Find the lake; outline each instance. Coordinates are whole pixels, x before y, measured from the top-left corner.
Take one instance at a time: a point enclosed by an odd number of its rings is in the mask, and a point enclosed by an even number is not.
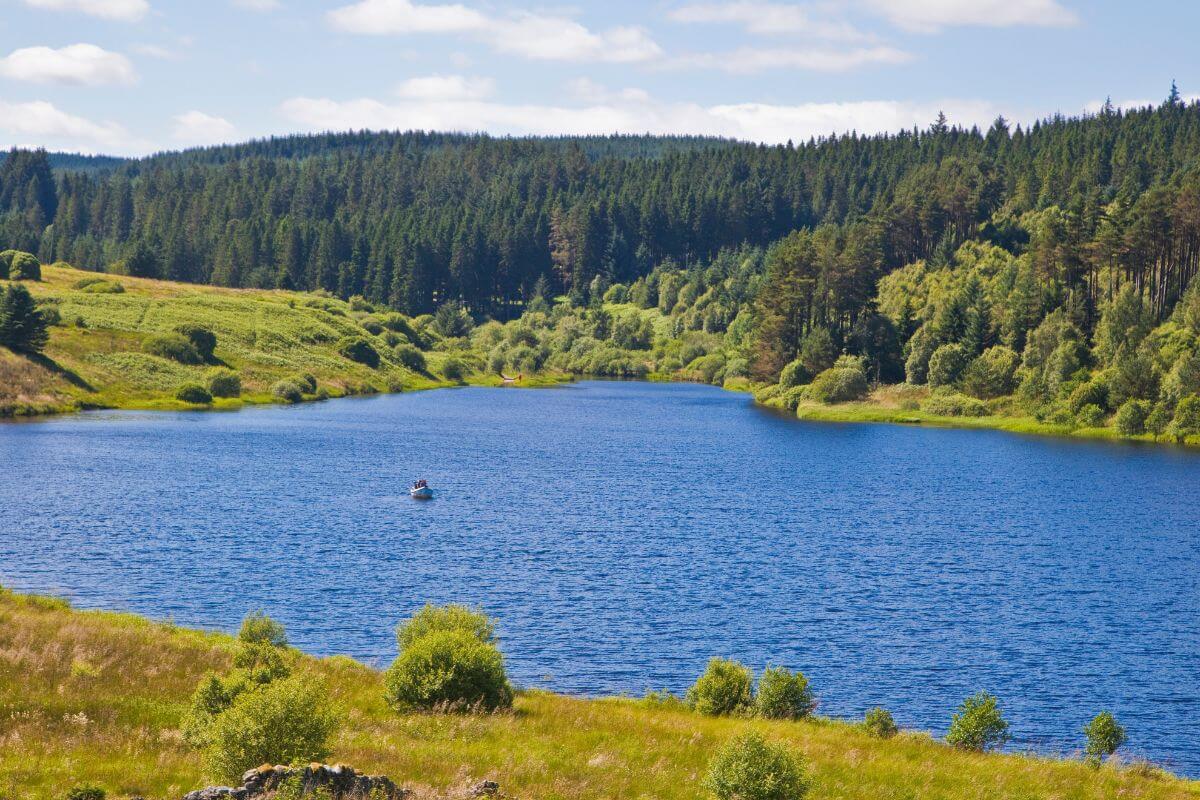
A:
[[[876,704],[890,708],[901,725],[943,733],[958,702],[980,688],[996,693],[1010,722],[1014,748],[1066,754],[1082,747],[1081,727],[1099,710],[1112,710],[1131,734],[1126,754],[1146,756],[1188,775],[1200,771],[1200,540],[1197,523],[1200,454],[1171,448],[899,426],[804,423],[756,408],[747,396],[696,385],[590,382],[547,390],[468,388],[222,413],[100,412],[0,427],[0,504],[8,530],[0,534],[0,582],[17,590],[62,593],[80,606],[129,610],[190,625],[234,630],[247,610],[261,608],[286,623],[292,642],[313,654],[344,653],[384,666],[395,656],[394,624],[427,601],[478,603],[497,618],[514,682],[586,695],[686,689],[712,655],[801,669],[810,677],[824,715],[855,718]],[[432,502],[412,501],[406,487],[421,476],[440,492]]]

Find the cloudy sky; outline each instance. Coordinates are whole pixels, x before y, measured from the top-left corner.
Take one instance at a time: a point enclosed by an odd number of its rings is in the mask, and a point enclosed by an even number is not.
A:
[[[644,132],[712,134],[773,143],[854,129],[864,133],[928,124],[942,108],[954,123],[986,125],[1000,113],[1017,121],[1093,108],[1108,95],[1122,105],[1159,101],[1175,78],[1186,95],[1200,88],[1200,54],[1193,41],[1200,10],[1172,0],[862,0],[795,2],[776,0],[143,0],[0,0],[0,145],[38,145],[58,150],[135,154],[298,131],[400,128],[483,131],[501,134]]]

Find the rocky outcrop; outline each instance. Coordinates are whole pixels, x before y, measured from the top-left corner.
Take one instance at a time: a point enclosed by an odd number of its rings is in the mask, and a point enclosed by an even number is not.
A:
[[[304,767],[294,767],[265,765],[245,772],[241,787],[210,787],[194,791],[185,796],[183,800],[257,800],[271,798],[284,783],[294,784],[302,796],[313,794],[320,790],[335,800],[404,800],[411,792],[399,787],[387,777],[365,775],[345,765],[310,764]]]

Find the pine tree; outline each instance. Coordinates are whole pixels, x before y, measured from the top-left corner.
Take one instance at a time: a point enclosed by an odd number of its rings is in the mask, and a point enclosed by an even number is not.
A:
[[[40,353],[44,348],[48,340],[48,326],[28,290],[20,284],[13,284],[0,293],[0,344],[16,352],[31,353]]]

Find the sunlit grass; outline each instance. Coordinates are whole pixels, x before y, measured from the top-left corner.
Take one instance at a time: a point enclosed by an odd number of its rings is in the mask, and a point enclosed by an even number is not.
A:
[[[396,715],[384,705],[380,673],[344,657],[303,660],[301,668],[323,677],[345,718],[333,748],[333,759],[394,778],[426,797],[448,796],[484,777],[498,780],[508,795],[525,798],[703,798],[699,780],[716,745],[748,725],[804,754],[815,777],[812,798],[993,800],[1125,798],[1151,800],[1200,797],[1200,785],[1143,768],[1107,766],[1096,771],[1079,762],[1014,755],[976,755],[956,751],[921,734],[905,734],[888,741],[873,739],[847,723],[820,720],[799,723],[707,718],[674,706],[629,699],[583,700],[542,692],[521,692],[511,713],[483,716]],[[58,800],[72,784],[101,784],[115,797],[177,798],[208,781],[200,759],[181,741],[178,725],[195,684],[206,671],[227,669],[233,641],[225,635],[188,630],[130,615],[69,610],[61,601],[0,594],[0,797],[13,800]]]

